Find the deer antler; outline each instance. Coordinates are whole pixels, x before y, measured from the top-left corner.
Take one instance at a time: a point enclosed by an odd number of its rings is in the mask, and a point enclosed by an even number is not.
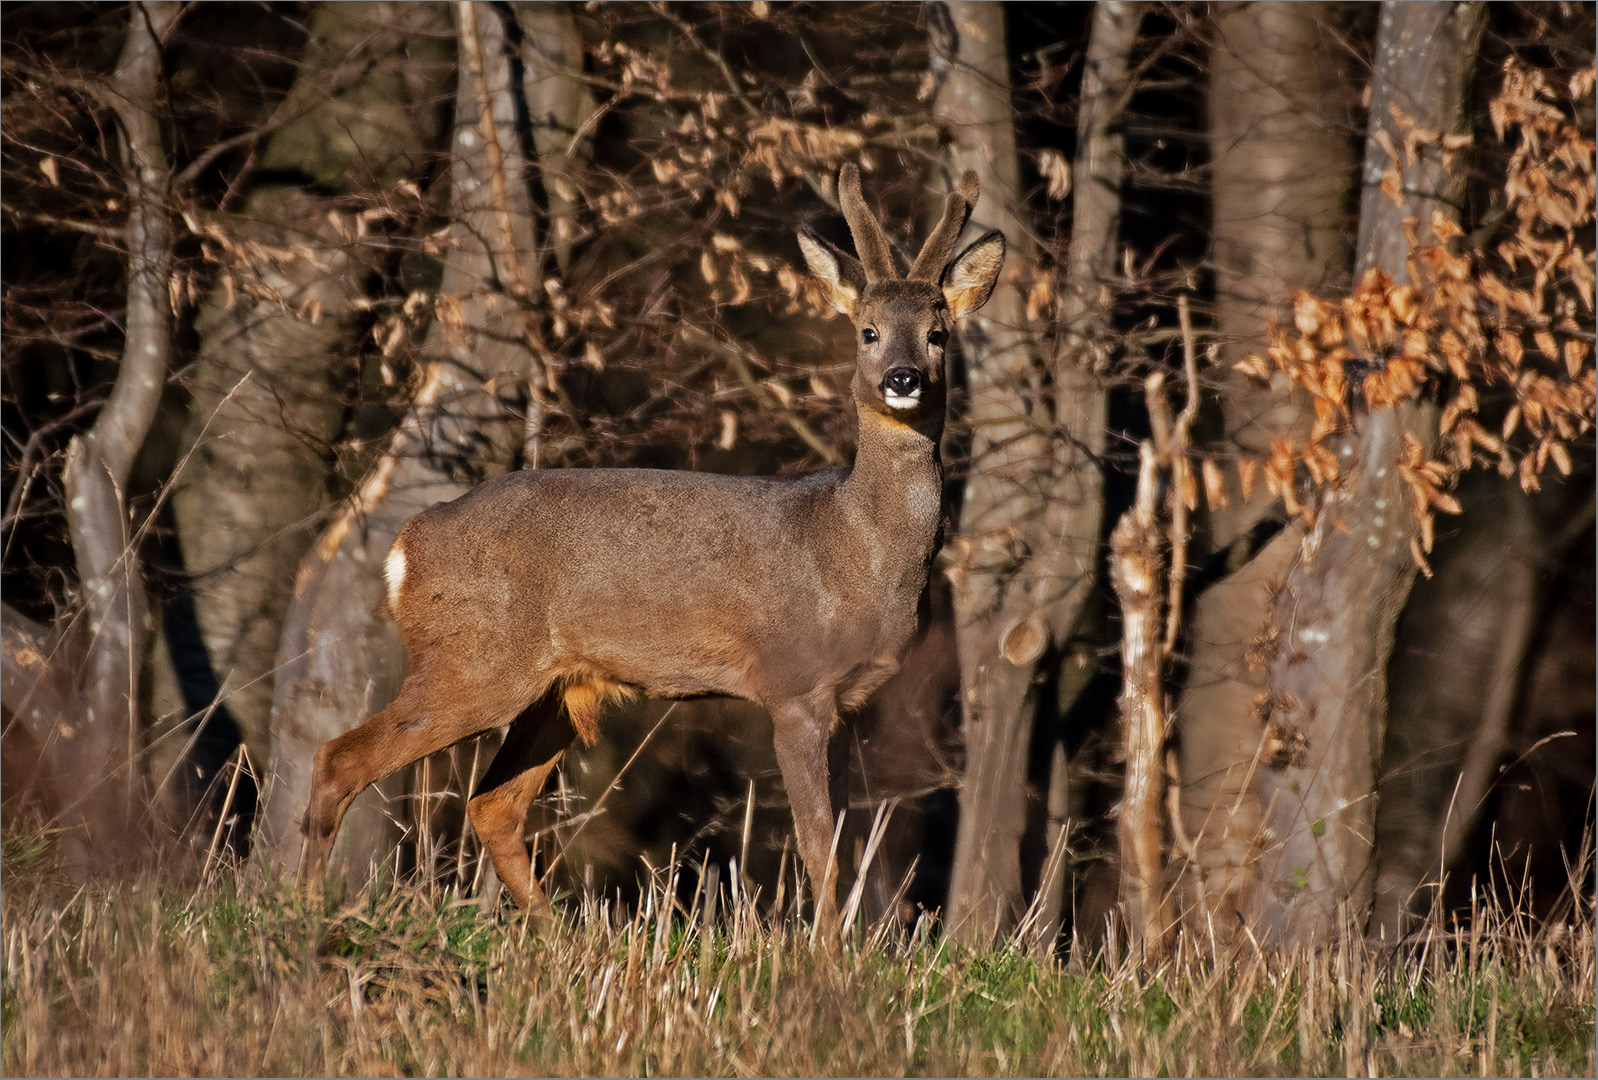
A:
[[[963,175],[959,188],[946,196],[944,212],[938,225],[927,239],[906,279],[937,283],[954,251],[956,243],[969,218],[971,211],[979,196],[980,188],[976,172],[968,171]]]
[[[861,191],[859,168],[853,163],[843,165],[839,179],[840,206],[851,231],[868,282],[900,279],[886,238],[879,223],[866,206]]]

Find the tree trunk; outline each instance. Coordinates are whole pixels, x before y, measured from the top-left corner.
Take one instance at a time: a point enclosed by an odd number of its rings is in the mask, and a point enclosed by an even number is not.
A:
[[[1376,823],[1378,866],[1373,931],[1394,942],[1408,932],[1411,916],[1428,914],[1443,875],[1456,867],[1461,848],[1495,782],[1541,608],[1540,568],[1557,564],[1558,556],[1536,524],[1530,498],[1513,479],[1475,473],[1461,501],[1482,507],[1459,520],[1457,534],[1439,542],[1432,579],[1418,583],[1400,622],[1391,669],[1391,698]]]
[[[174,519],[205,648],[255,769],[264,771],[270,755],[269,729],[277,648],[297,566],[314,539],[318,515],[328,503],[327,477],[333,447],[345,422],[345,390],[356,382],[365,263],[387,248],[332,197],[279,183],[253,190],[238,215],[208,217],[205,222],[225,282],[202,302],[195,324],[200,344],[183,444],[189,454],[172,495]],[[434,103],[444,87],[446,55],[427,56],[447,30],[447,9],[437,4],[342,3],[319,5],[311,22],[312,43],[289,95],[300,115],[267,139],[262,168],[303,175],[339,192],[384,190],[426,167],[420,156],[440,135]],[[166,740],[175,753],[185,740]]]
[[[1354,150],[1346,132],[1354,106],[1336,7],[1316,0],[1294,3],[1267,0],[1256,3],[1224,3],[1217,9],[1208,98],[1212,170],[1215,331],[1220,344],[1221,403],[1224,427],[1223,453],[1263,459],[1279,438],[1306,435],[1311,418],[1304,395],[1285,395],[1286,378],[1266,388],[1232,366],[1264,347],[1267,321],[1283,312],[1298,289],[1320,290],[1346,281],[1352,258],[1346,194],[1355,172]],[[1262,485],[1246,500],[1229,475],[1229,505],[1212,512],[1211,543],[1222,548],[1255,525],[1272,501]]]
[[[1032,229],[1019,213],[1021,203],[1003,7],[965,1],[936,6],[931,17],[934,51],[947,69],[934,106],[939,120],[951,132],[950,159],[954,171],[976,170],[985,196],[977,211],[984,226],[1002,228],[1011,246],[1007,271],[986,308],[960,330],[970,398],[972,456],[952,570],[967,760],[949,904],[951,932],[967,942],[985,942],[1012,929],[1022,908],[1020,846],[1026,823],[1026,771],[1037,702],[1032,688],[1040,659],[1051,639],[1058,645],[1069,632],[1091,587],[1102,515],[1099,467],[1104,421],[1103,393],[1095,369],[1104,310],[1099,302],[1105,268],[1113,262],[1123,158],[1115,124],[1140,8],[1133,4],[1099,4],[1084,82],[1076,214],[1069,267],[1061,294],[1062,335],[1058,352],[1045,358],[1020,279],[1036,266]],[[1052,395],[1042,387],[1046,368],[1055,385]]]
[[[1168,716],[1166,701],[1166,593],[1168,568],[1163,534],[1157,514],[1157,493],[1162,479],[1153,445],[1146,441],[1141,448],[1140,472],[1134,507],[1122,516],[1111,535],[1110,578],[1121,609],[1123,691],[1119,701],[1126,768],[1117,821],[1117,845],[1120,864],[1120,899],[1128,939],[1149,964],[1162,958],[1170,926],[1165,895],[1164,753]]]
[[[1343,127],[1350,111],[1333,6],[1319,2],[1222,4],[1217,12],[1209,91],[1217,339],[1224,457],[1265,458],[1276,440],[1305,435],[1311,417],[1304,395],[1287,396],[1285,376],[1266,389],[1234,369],[1235,363],[1266,347],[1266,321],[1286,311],[1295,291],[1346,283],[1351,256],[1345,194],[1356,169]],[[1246,654],[1262,625],[1266,591],[1286,570],[1289,546],[1285,541],[1200,596],[1193,609],[1185,690],[1180,703],[1181,810],[1197,902],[1188,907],[1193,931],[1226,939],[1237,925],[1236,906],[1261,818],[1252,785],[1260,739],[1254,701],[1264,692],[1263,672]],[[1226,470],[1228,507],[1210,509],[1209,543],[1221,549],[1249,531],[1273,506],[1263,484],[1245,500],[1233,470]]]
[[[111,394],[91,430],[69,442],[64,477],[69,528],[88,619],[89,636],[78,682],[83,715],[58,725],[45,749],[56,774],[79,789],[72,805],[61,808],[66,829],[64,863],[80,877],[123,860],[145,809],[136,775],[142,741],[138,680],[148,628],[148,604],[125,496],[129,473],[158,408],[169,362],[172,317],[168,288],[172,259],[168,195],[170,172],[156,109],[161,83],[161,42],[175,23],[181,7],[173,2],[136,3],[130,8],[128,32],[106,95],[121,127],[122,162],[129,212],[125,235],[128,251],[125,342],[121,366]]]
[[[1259,710],[1266,697],[1261,649],[1268,643],[1268,602],[1295,559],[1304,535],[1301,521],[1293,521],[1246,564],[1197,596],[1187,631],[1191,657],[1176,712],[1181,736],[1179,805],[1191,892],[1184,907],[1188,931],[1221,950],[1232,942],[1250,883],[1264,816],[1256,782],[1266,749]]]
[[[176,477],[171,509],[200,635],[225,709],[235,719],[255,770],[264,769],[270,750],[268,727],[277,644],[298,561],[313,539],[318,515],[328,501],[329,454],[344,422],[344,390],[354,376],[360,272],[352,251],[328,220],[332,202],[286,187],[252,193],[240,220],[222,227],[238,260],[223,269],[227,285],[203,300],[196,318],[199,347],[183,444],[189,456]],[[158,753],[151,774],[165,776],[173,762]],[[184,737],[164,740],[173,755],[182,749]],[[268,253],[249,266],[249,255],[285,251],[288,257]],[[186,702],[184,715],[199,703]]]
[[[1080,95],[1072,225],[1058,312],[1061,328],[1051,368],[1055,425],[1055,483],[1045,512],[1049,536],[1054,539],[1041,554],[1042,612],[1052,641],[1061,648],[1069,641],[1090,600],[1098,568],[1103,513],[1103,460],[1106,444],[1108,398],[1104,372],[1109,369],[1112,332],[1110,283],[1115,273],[1126,161],[1120,122],[1132,91],[1128,73],[1144,5],[1120,0],[1103,0],[1095,5]],[[1050,948],[1059,931],[1069,831],[1062,820],[1049,837],[1048,866],[1054,869],[1039,882],[1045,917],[1041,942]],[[1090,670],[1080,655],[1060,655],[1059,690],[1085,687]],[[1051,807],[1063,802],[1073,764],[1064,753],[1052,756],[1049,796]]]
[[[404,670],[403,649],[393,625],[383,621],[382,563],[401,525],[418,511],[458,496],[486,476],[506,470],[523,444],[526,422],[504,395],[543,377],[529,323],[530,284],[541,281],[533,254],[532,213],[516,126],[516,100],[501,14],[489,4],[460,4],[460,42],[451,178],[452,218],[435,322],[424,348],[428,357],[415,399],[387,452],[302,564],[282,638],[272,717],[272,783],[264,822],[275,863],[284,870],[297,867],[300,849],[299,822],[308,795],[312,758],[322,743],[360,723],[396,693]],[[344,820],[338,862],[357,879],[386,856],[391,837],[374,793],[366,794]]]
[[[596,102],[583,78],[583,45],[570,4],[555,2],[518,3],[514,8],[522,30],[523,85],[537,158],[537,175],[546,198],[547,216],[546,244],[562,274],[569,269],[572,246],[576,231],[575,214],[581,203],[582,184],[592,147],[582,122],[593,114]]]
[[[1356,417],[1356,431],[1341,449],[1343,481],[1326,497],[1274,602],[1271,618],[1277,650],[1267,669],[1268,725],[1290,743],[1307,742],[1305,752],[1278,764],[1268,762],[1257,772],[1264,844],[1244,915],[1257,937],[1290,947],[1320,943],[1341,932],[1346,917],[1361,931],[1372,907],[1375,764],[1380,760],[1386,715],[1386,670],[1396,622],[1417,569],[1408,543],[1418,527],[1408,509],[1409,489],[1398,468],[1407,434],[1429,451],[1437,439],[1437,411],[1429,404],[1405,404]],[[1419,243],[1429,242],[1434,211],[1455,219],[1464,177],[1449,169],[1436,145],[1422,149],[1414,162],[1400,163],[1405,204],[1399,207],[1377,186],[1392,160],[1377,138],[1383,132],[1400,147],[1405,137],[1389,106],[1399,106],[1420,127],[1455,133],[1465,127],[1464,100],[1484,20],[1484,4],[1421,5],[1387,2],[1382,5],[1365,164],[1356,274],[1378,267],[1402,282],[1410,249],[1402,223],[1416,218]]]

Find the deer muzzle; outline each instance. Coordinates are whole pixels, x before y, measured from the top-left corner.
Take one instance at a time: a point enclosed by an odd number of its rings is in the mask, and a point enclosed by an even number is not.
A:
[[[915,408],[919,405],[925,383],[923,375],[915,369],[906,367],[895,367],[886,373],[879,388],[888,407],[898,410],[906,410]]]

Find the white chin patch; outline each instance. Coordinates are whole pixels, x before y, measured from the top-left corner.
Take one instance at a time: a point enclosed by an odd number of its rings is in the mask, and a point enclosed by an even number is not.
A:
[[[920,399],[920,391],[918,390],[910,395],[900,395],[889,393],[885,395],[886,404],[891,408],[897,410],[909,410],[917,407]]]

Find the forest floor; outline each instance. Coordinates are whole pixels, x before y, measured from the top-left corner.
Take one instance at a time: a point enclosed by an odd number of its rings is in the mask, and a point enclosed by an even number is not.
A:
[[[477,901],[448,891],[377,885],[350,902],[307,908],[286,884],[215,874],[200,883],[128,882],[92,891],[70,887],[51,870],[48,837],[12,834],[3,844],[3,968],[0,972],[0,1073],[7,1075],[1152,1075],[1595,1075],[1595,938],[1591,907],[1580,903],[1576,923],[1534,927],[1514,912],[1480,911],[1471,922],[1386,950],[1357,941],[1290,960],[1238,956],[1221,963],[1185,953],[1152,971],[1131,960],[1040,961],[1016,946],[978,954],[897,924],[864,931],[835,955],[812,949],[802,923],[761,914],[750,901],[723,902],[708,920],[701,903],[673,904],[669,871],[637,912],[620,912],[596,901],[564,901],[565,923],[542,940],[513,912],[484,918]]]

